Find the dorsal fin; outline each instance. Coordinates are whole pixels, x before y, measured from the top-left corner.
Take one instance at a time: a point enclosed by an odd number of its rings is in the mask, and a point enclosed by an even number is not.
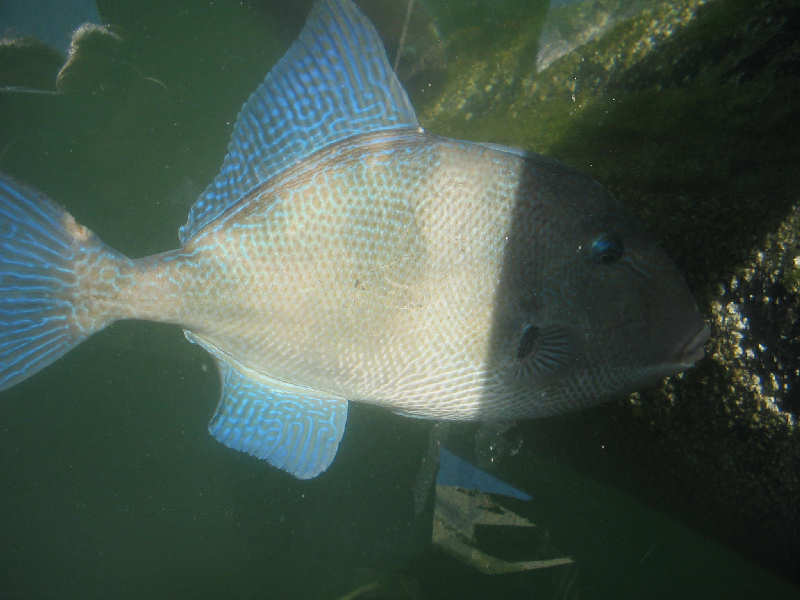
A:
[[[187,222],[178,232],[182,244],[237,202],[256,186],[323,147],[354,135],[384,129],[418,126],[416,116],[405,92],[388,63],[383,45],[371,22],[348,0],[323,0],[315,4],[300,35],[244,105],[237,119],[231,141],[220,172],[192,206]]]

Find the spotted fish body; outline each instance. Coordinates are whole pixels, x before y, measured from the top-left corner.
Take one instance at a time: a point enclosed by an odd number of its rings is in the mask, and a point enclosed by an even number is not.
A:
[[[596,182],[549,159],[500,146],[447,139],[422,131],[371,24],[348,0],[317,2],[301,35],[244,106],[220,173],[191,209],[179,249],[135,261],[116,253],[45,197],[5,177],[0,184],[0,390],[25,379],[110,322],[131,317],[175,323],[216,358],[222,378],[221,399],[209,428],[215,438],[303,478],[316,476],[332,462],[343,433],[349,400],[368,402],[419,417],[456,420],[497,419],[544,416],[593,404],[689,366],[701,356],[707,331],[675,266]]]

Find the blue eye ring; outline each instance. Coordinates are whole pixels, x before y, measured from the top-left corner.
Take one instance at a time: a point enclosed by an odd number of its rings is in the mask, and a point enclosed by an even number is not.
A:
[[[624,245],[619,235],[604,233],[599,235],[593,240],[590,250],[591,256],[595,263],[608,265],[618,261],[624,255]]]

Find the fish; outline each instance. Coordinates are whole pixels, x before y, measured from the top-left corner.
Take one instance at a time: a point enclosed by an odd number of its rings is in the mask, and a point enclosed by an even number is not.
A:
[[[187,339],[212,354],[220,373],[220,398],[207,429],[216,440],[304,480],[327,470],[343,437],[350,401],[379,405],[405,416],[445,421],[488,421],[543,417],[590,406],[652,384],[701,360],[709,331],[678,268],[626,208],[591,177],[544,156],[496,144],[445,138],[423,130],[373,25],[350,0],[319,0],[313,6],[301,33],[242,107],[219,173],[191,206],[176,249],[134,260],[116,251],[42,193],[7,175],[0,176],[0,391],[22,382],[110,323],[128,318],[180,325]]]

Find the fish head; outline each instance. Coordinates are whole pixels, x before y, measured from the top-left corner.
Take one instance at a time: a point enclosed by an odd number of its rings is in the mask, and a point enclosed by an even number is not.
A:
[[[504,258],[505,262],[495,298],[490,360],[498,367],[499,379],[513,389],[516,411],[540,416],[586,407],[651,385],[665,376],[686,369],[702,358],[709,331],[679,269],[643,226],[598,184],[586,176],[559,166],[538,168],[535,183],[522,187]]]

